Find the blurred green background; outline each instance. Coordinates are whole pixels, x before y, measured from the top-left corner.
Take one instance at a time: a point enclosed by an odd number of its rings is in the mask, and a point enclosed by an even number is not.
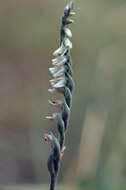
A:
[[[74,93],[72,110],[69,130],[67,136],[67,148],[65,152],[59,177],[59,183],[63,184],[63,190],[67,189],[90,190],[126,190],[126,83],[126,0],[75,0],[75,7],[76,12],[75,23],[71,27],[73,34],[73,45],[72,56],[74,68],[74,77],[76,85],[76,89]],[[49,147],[43,142],[43,134],[53,128],[52,124],[44,119],[47,113],[54,111],[49,106],[47,100],[51,97],[48,92],[50,76],[48,70],[51,64],[52,53],[58,46],[60,20],[64,7],[69,1],[47,0],[1,0],[0,3],[0,185],[0,190],[25,190],[29,190],[42,188],[42,184],[48,184],[49,180],[46,164],[49,152]]]

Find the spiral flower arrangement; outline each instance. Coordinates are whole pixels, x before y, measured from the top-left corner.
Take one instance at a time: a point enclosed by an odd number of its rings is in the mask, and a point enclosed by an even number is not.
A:
[[[52,59],[52,63],[53,67],[49,68],[49,70],[53,78],[53,79],[50,80],[51,87],[48,91],[51,93],[55,92],[55,91],[59,93],[63,96],[62,100],[49,100],[49,103],[53,106],[59,107],[58,108],[58,112],[54,113],[50,116],[45,117],[50,120],[55,120],[58,133],[58,137],[56,136],[51,132],[47,134],[44,135],[44,137],[45,141],[50,143],[51,147],[51,151],[49,156],[47,166],[48,164],[48,172],[49,170],[51,180],[50,185],[50,190],[54,190],[55,188],[57,178],[60,165],[65,148],[66,150],[65,143],[65,138],[67,130],[69,125],[70,113],[72,102],[72,94],[74,87],[74,82],[72,76],[73,76],[72,63],[70,53],[71,48],[72,50],[72,41],[71,43],[70,39],[72,36],[71,30],[69,29],[69,25],[74,22],[71,18],[71,16],[75,14],[73,11],[73,2],[71,2],[64,8],[64,13],[61,19],[60,38],[60,47],[53,53],[54,59]]]

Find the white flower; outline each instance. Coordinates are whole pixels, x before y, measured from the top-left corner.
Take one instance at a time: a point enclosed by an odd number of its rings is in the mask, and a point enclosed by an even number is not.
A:
[[[53,59],[52,60],[52,65],[60,66],[65,64],[64,63],[68,60],[67,59],[65,56],[58,56],[57,58]]]
[[[76,14],[74,11],[71,11],[70,14],[70,16],[72,16]]]
[[[65,46],[62,44],[61,45],[56,51],[54,51],[53,55],[55,56],[59,56],[64,54],[67,50]]]
[[[49,68],[50,73],[54,76],[52,77],[59,77],[64,74],[65,70],[66,69],[62,66],[63,67],[57,67]]]
[[[72,42],[67,38],[65,38],[64,41],[65,47],[68,47],[66,48],[72,49]]]
[[[69,28],[65,28],[65,33],[67,37],[71,38],[72,36],[71,30]]]
[[[66,20],[66,25],[74,23],[74,20],[73,20],[69,18]]]
[[[65,86],[65,78],[60,79],[59,81],[55,82],[51,82],[52,87],[55,88],[60,88]]]

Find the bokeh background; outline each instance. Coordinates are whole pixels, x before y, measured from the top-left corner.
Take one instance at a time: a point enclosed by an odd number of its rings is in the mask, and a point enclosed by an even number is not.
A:
[[[74,76],[76,85],[76,89],[74,93],[72,110],[69,131],[67,135],[67,148],[63,159],[61,171],[59,177],[59,183],[62,184],[61,190],[71,189],[86,190],[126,190],[126,0],[75,0],[76,13],[75,20],[75,24],[71,26],[73,34],[73,47],[72,54],[74,69]],[[55,127],[43,118],[52,111],[47,101],[51,97],[48,92],[50,76],[48,70],[51,64],[52,53],[58,46],[60,20],[64,7],[68,1],[64,0],[1,0],[0,3],[0,190],[33,190],[46,189],[46,183],[48,190],[49,177],[46,166],[49,150],[49,146],[44,143],[43,138],[43,134]]]

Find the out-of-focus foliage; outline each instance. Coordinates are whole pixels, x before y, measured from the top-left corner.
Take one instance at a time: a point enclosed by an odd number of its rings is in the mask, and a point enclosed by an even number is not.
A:
[[[70,125],[70,129],[67,138],[68,149],[63,160],[62,169],[60,178],[65,182],[70,183],[74,180],[79,183],[82,189],[86,189],[115,190],[122,190],[126,189],[126,121],[126,87],[125,83],[126,79],[126,24],[125,20],[126,16],[126,1],[122,0],[79,0],[75,2],[76,12],[75,23],[72,28],[74,49],[72,51],[72,56],[74,68],[74,77],[76,81],[76,89],[74,93],[74,97]],[[59,27],[60,22],[59,18],[67,1],[50,0],[21,0],[1,0],[0,5],[0,104],[0,183],[43,183],[48,182],[48,176],[46,166],[48,151],[42,140],[43,133],[51,128],[53,131],[53,126],[44,119],[45,115],[52,111],[47,102],[49,95],[47,91],[49,85],[48,80],[50,77],[48,71],[51,60],[51,55],[58,45]],[[78,170],[78,164],[82,171]]]

